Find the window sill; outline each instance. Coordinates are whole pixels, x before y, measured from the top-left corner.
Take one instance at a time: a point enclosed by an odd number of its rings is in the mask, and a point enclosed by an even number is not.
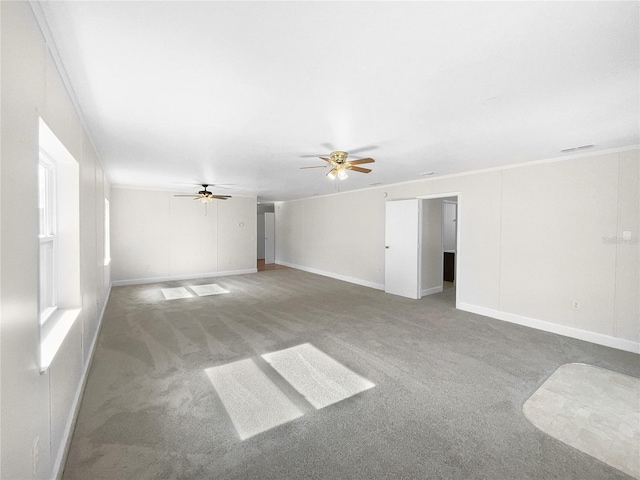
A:
[[[40,356],[40,373],[45,373],[49,368],[54,358],[79,315],[81,308],[75,309],[58,309],[50,317],[41,331]]]

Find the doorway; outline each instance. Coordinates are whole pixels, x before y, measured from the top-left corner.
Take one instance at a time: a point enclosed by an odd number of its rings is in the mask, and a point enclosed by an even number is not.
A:
[[[444,289],[455,288],[455,267],[457,258],[457,197],[447,197],[442,200],[443,213],[442,224],[443,246],[443,285]]]
[[[433,294],[443,292],[443,295],[455,302],[456,298],[456,284],[459,259],[458,254],[458,212],[459,194],[448,194],[422,198],[421,235],[421,298]]]
[[[257,206],[257,262],[259,271],[264,270],[264,266],[275,262],[275,216],[273,204],[259,204]]]
[[[271,264],[275,264],[275,213],[271,212],[265,212],[264,216],[265,218],[265,239],[264,243],[265,255],[264,254],[265,265]]]
[[[416,299],[447,290],[444,295],[456,301],[455,289],[459,262],[459,250],[458,246],[460,193],[447,193],[419,197],[414,199],[390,201],[386,204],[385,239],[385,292]]]

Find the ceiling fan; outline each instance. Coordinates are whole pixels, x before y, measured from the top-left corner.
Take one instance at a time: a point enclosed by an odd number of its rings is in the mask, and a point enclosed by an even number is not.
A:
[[[178,197],[194,197],[193,200],[199,200],[201,203],[206,204],[211,203],[214,199],[221,200],[226,200],[233,197],[226,195],[216,195],[206,189],[211,185],[207,184],[202,184],[203,190],[197,192],[197,194],[177,194],[173,196]]]
[[[343,151],[334,151],[329,156],[329,158],[320,156],[319,158],[329,163],[332,168],[327,174],[326,176],[331,179],[339,178],[341,180],[348,178],[347,170],[363,173],[370,173],[371,169],[355,166],[362,164],[373,163],[376,161],[371,158],[365,158],[351,161],[347,161],[348,153]],[[321,165],[317,166],[301,167],[301,169],[318,168],[323,168],[327,165]]]

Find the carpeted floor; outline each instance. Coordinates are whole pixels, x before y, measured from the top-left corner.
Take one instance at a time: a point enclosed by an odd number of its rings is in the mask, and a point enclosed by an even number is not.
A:
[[[383,292],[291,269],[284,269],[230,277],[113,288],[107,309],[64,473],[64,479],[396,479],[619,479],[631,477],[540,431],[527,420],[522,411],[523,402],[561,365],[574,362],[587,363],[640,378],[640,356],[455,310],[453,288],[417,301],[389,295]],[[280,378],[271,380],[302,412],[289,421],[242,440],[206,370],[249,359],[264,370],[255,360],[306,343],[376,386],[319,409],[305,408]],[[214,283],[230,293],[166,300],[160,289]]]

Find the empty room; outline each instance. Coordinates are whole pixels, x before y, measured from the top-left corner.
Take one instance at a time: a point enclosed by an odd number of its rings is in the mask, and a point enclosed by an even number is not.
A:
[[[560,479],[591,480],[640,478],[640,2],[339,1],[0,1],[0,476],[1,480],[288,479]]]

